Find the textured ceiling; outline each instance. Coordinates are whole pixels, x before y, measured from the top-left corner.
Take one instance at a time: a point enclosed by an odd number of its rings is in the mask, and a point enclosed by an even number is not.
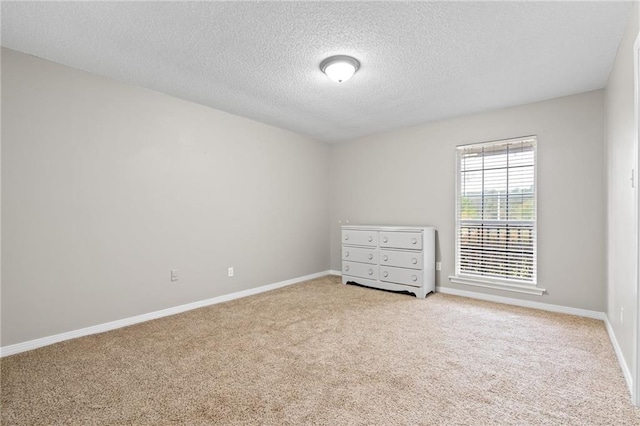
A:
[[[328,141],[339,141],[459,115],[521,104],[604,87],[631,8],[630,2],[434,2],[61,2],[2,2],[2,46],[132,84],[138,85]],[[317,67],[325,57],[336,54],[349,54],[361,61],[361,68],[351,80],[340,85],[329,80]]]

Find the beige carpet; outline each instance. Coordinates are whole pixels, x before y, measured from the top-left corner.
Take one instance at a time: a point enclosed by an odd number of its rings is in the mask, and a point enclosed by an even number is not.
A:
[[[413,425],[640,425],[640,411],[632,406],[603,322],[437,294],[422,300],[407,296],[340,284],[338,277],[327,277],[270,292],[8,357],[1,360],[2,425],[118,425],[206,424]]]

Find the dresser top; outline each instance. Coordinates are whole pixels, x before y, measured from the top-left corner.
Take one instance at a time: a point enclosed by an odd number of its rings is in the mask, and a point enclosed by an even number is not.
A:
[[[367,225],[343,225],[340,227],[344,230],[366,230],[389,231],[421,231],[427,229],[435,229],[434,227],[424,226],[389,226]]]

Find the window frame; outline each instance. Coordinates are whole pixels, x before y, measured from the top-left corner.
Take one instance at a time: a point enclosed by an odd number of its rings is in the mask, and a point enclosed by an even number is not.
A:
[[[460,284],[527,294],[540,295],[544,294],[546,290],[538,286],[538,264],[537,260],[538,232],[538,142],[537,135],[529,135],[520,137],[457,145],[455,150],[456,176],[455,208],[454,212],[455,220],[455,275],[449,276],[449,280],[454,283]],[[461,273],[460,231],[461,223],[459,216],[459,203],[461,199],[461,158],[459,150],[466,147],[481,147],[512,143],[532,139],[534,159],[533,163],[534,177],[533,181],[534,191],[534,221],[523,221],[527,223],[533,222],[533,228],[535,237],[533,247],[533,280],[530,281],[496,277],[490,277],[465,273]],[[464,222],[476,221],[480,223],[489,222],[495,223],[524,222],[521,220],[493,220],[471,219]]]

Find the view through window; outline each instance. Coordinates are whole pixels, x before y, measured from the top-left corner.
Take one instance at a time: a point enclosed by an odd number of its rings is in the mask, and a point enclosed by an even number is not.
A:
[[[457,148],[458,171],[456,275],[494,279],[511,280],[536,284],[536,137],[526,138],[462,146]]]

